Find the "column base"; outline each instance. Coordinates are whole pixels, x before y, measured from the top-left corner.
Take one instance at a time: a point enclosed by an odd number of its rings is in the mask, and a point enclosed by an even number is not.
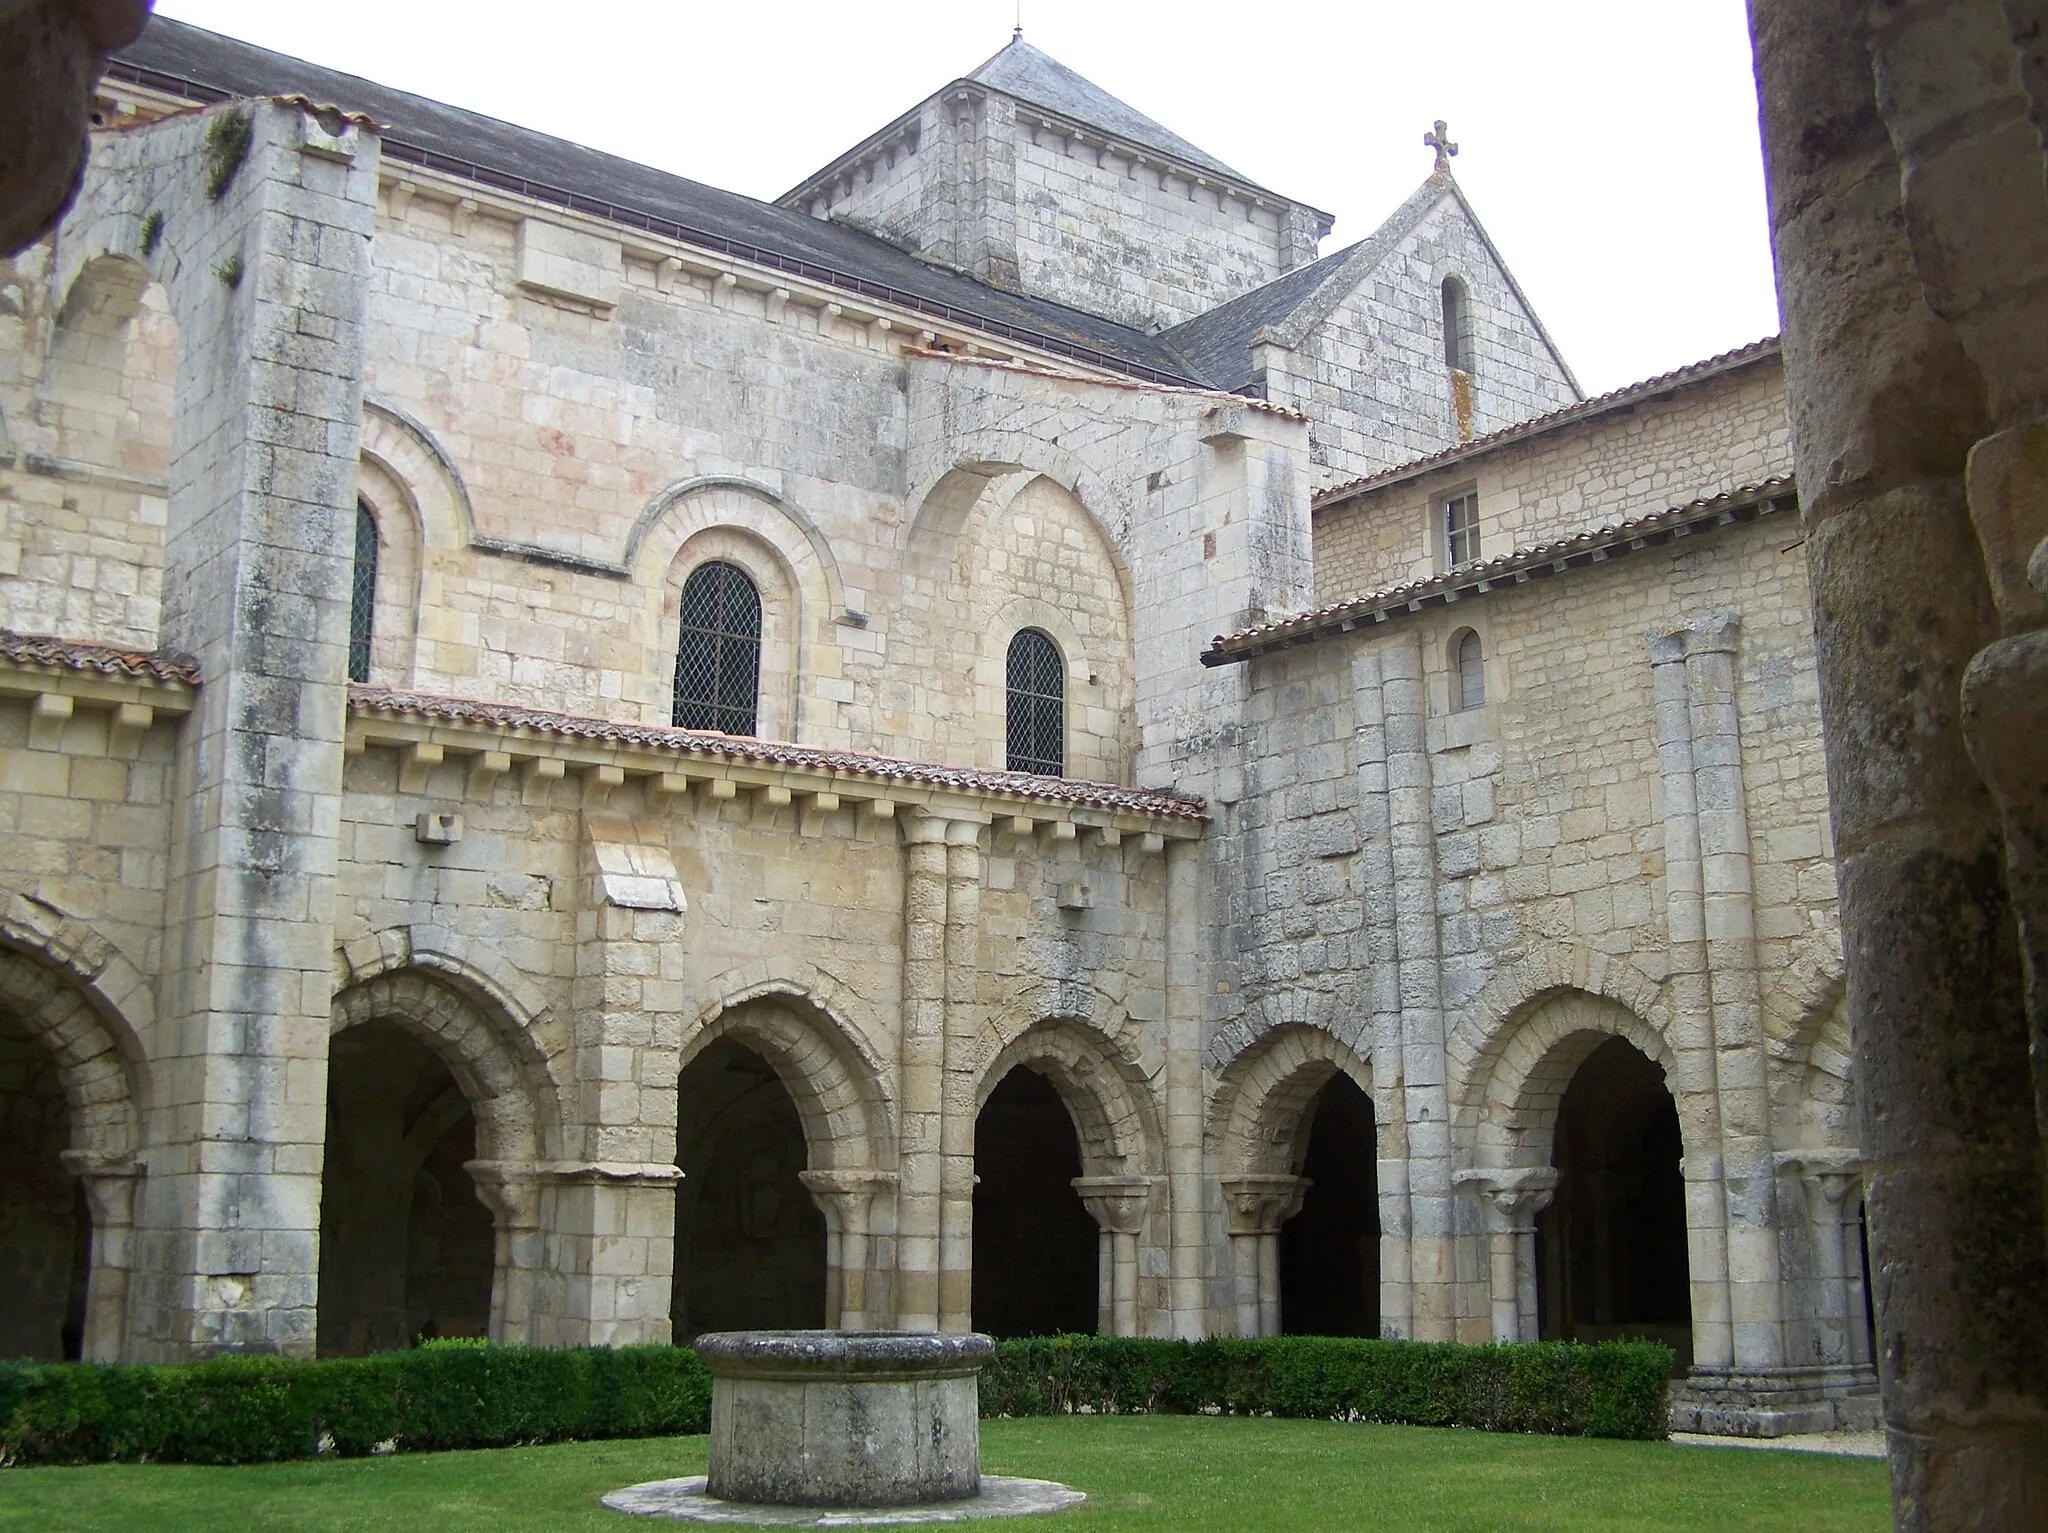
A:
[[[1881,1423],[1877,1379],[1872,1369],[1848,1364],[1752,1370],[1695,1369],[1671,1389],[1669,1399],[1670,1429],[1681,1432],[1760,1438],[1854,1430],[1876,1430]]]

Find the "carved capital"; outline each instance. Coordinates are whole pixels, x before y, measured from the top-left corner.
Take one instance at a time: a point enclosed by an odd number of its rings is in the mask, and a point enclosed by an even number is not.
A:
[[[1536,1216],[1551,1203],[1560,1180],[1560,1173],[1553,1167],[1515,1167],[1511,1168],[1477,1168],[1454,1173],[1454,1183],[1474,1190],[1483,1199],[1490,1220],[1506,1232],[1519,1233],[1533,1229]]]
[[[825,1169],[800,1171],[799,1177],[832,1228],[841,1232],[866,1230],[872,1199],[879,1193],[892,1189],[898,1180],[895,1173],[864,1169],[856,1170]]]
[[[1150,1205],[1154,1183],[1151,1177],[1126,1175],[1085,1176],[1072,1179],[1071,1184],[1102,1229],[1113,1234],[1136,1235],[1142,1230]]]
[[[1230,1231],[1233,1235],[1274,1234],[1298,1211],[1311,1182],[1305,1177],[1271,1174],[1245,1174],[1221,1178]]]

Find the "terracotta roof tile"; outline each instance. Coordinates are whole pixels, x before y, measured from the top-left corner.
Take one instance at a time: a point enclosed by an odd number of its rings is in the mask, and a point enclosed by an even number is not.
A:
[[[0,628],[0,661],[26,666],[57,667],[196,686],[200,683],[199,666],[188,658],[165,651],[138,651],[86,641],[20,634]]]
[[[476,725],[727,759],[738,763],[811,769],[876,782],[948,788],[966,792],[1199,821],[1209,818],[1202,800],[1168,790],[1135,789],[1079,780],[924,763],[850,750],[830,750],[703,731],[626,723],[503,704],[352,683],[349,694],[353,710]]]

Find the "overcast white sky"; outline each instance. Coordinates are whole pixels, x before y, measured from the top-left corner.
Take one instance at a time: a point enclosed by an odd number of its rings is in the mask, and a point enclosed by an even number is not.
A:
[[[1421,134],[1440,116],[1462,150],[1453,169],[1588,393],[1604,391],[1773,333],[1778,329],[1743,0],[1296,0],[1285,5],[1231,0],[1022,0],[1026,39],[1256,181],[1337,215],[1325,254],[1372,232],[1430,169]],[[688,0],[357,0],[337,6],[278,5],[274,0],[158,0],[163,14],[769,200],[1007,42],[1017,0],[782,0],[756,5]]]

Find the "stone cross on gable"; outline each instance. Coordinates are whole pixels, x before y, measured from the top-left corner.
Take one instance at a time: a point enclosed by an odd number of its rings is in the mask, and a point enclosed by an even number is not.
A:
[[[1446,121],[1439,119],[1434,124],[1434,131],[1424,134],[1423,143],[1435,151],[1434,171],[1440,173],[1448,171],[1450,158],[1458,154],[1460,146],[1448,140]]]

